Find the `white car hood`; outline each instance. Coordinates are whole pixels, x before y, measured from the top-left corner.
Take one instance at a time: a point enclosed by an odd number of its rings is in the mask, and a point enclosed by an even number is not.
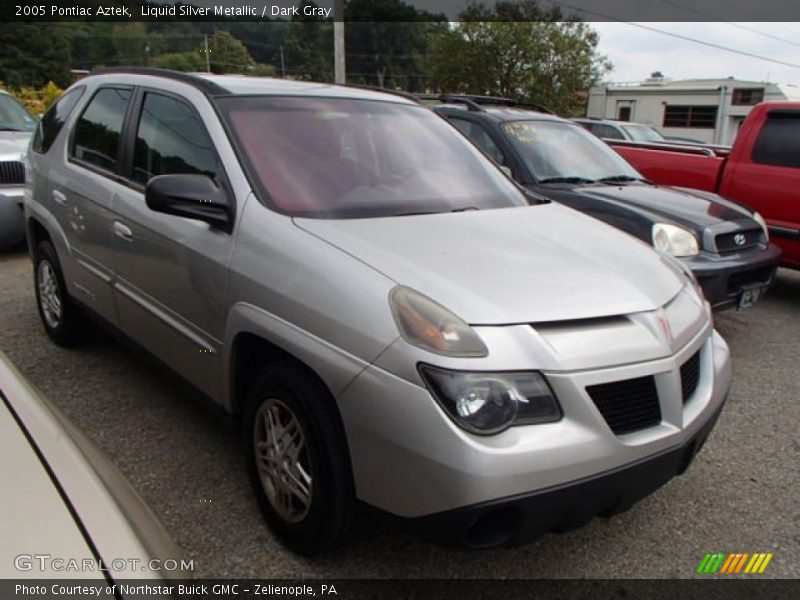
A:
[[[30,140],[32,134],[28,132],[0,132],[0,156],[5,160],[13,159],[18,160],[26,153]]]
[[[685,283],[678,274],[663,263],[662,257],[642,242],[596,220],[553,203],[526,207],[413,216],[344,220],[294,219],[299,227],[373,267],[397,283],[411,287],[437,301],[471,324],[506,324],[546,322],[627,314],[658,309],[674,297]]]
[[[21,554],[49,554],[54,557],[91,559],[93,555],[53,482],[4,403],[0,400],[0,476],[4,484],[0,488],[0,505],[2,509],[0,516],[0,529],[3,533],[3,538],[0,542],[0,577],[5,578],[41,577],[49,575],[53,577],[80,577],[91,578],[92,574],[83,574],[76,571],[51,573],[43,573],[36,561],[30,571],[20,571],[15,568],[15,558]]]

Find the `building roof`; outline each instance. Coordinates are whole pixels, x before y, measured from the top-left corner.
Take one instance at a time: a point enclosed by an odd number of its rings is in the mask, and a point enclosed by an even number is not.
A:
[[[610,83],[599,86],[605,88],[610,92],[635,93],[658,93],[681,92],[710,92],[718,90],[722,86],[741,88],[782,88],[787,86],[780,86],[774,83],[743,80],[732,78],[713,78],[680,80],[658,79],[652,78],[644,82],[636,83]]]

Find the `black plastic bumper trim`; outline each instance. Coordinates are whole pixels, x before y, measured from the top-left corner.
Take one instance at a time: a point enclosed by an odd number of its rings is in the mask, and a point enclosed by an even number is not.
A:
[[[607,517],[625,511],[672,479],[686,470],[710,434],[722,409],[722,404],[691,438],[681,445],[598,475],[527,494],[500,499],[416,518],[404,519],[419,535],[442,543],[464,545],[475,548],[522,544],[549,532],[564,532],[585,524],[595,516]]]

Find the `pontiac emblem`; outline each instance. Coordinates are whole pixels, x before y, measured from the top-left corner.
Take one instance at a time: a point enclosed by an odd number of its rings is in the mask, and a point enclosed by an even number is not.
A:
[[[673,338],[670,325],[668,319],[662,314],[655,315],[660,326],[665,339],[669,345],[672,345]]]
[[[746,238],[745,234],[741,233],[737,233],[734,237],[734,242],[735,242],[737,246],[743,246],[746,242]]]

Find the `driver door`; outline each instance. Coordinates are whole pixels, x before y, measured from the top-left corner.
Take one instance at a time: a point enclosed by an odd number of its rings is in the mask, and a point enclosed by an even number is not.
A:
[[[112,203],[114,262],[117,278],[115,288],[120,327],[126,333],[211,397],[218,397],[221,384],[221,351],[227,306],[227,268],[233,245],[233,236],[204,222],[152,211],[145,203],[145,187],[152,177],[165,174],[205,174],[226,188],[224,172],[202,119],[190,103],[181,97],[156,90],[140,89],[137,94],[128,143],[129,153],[128,184],[118,191]]]

